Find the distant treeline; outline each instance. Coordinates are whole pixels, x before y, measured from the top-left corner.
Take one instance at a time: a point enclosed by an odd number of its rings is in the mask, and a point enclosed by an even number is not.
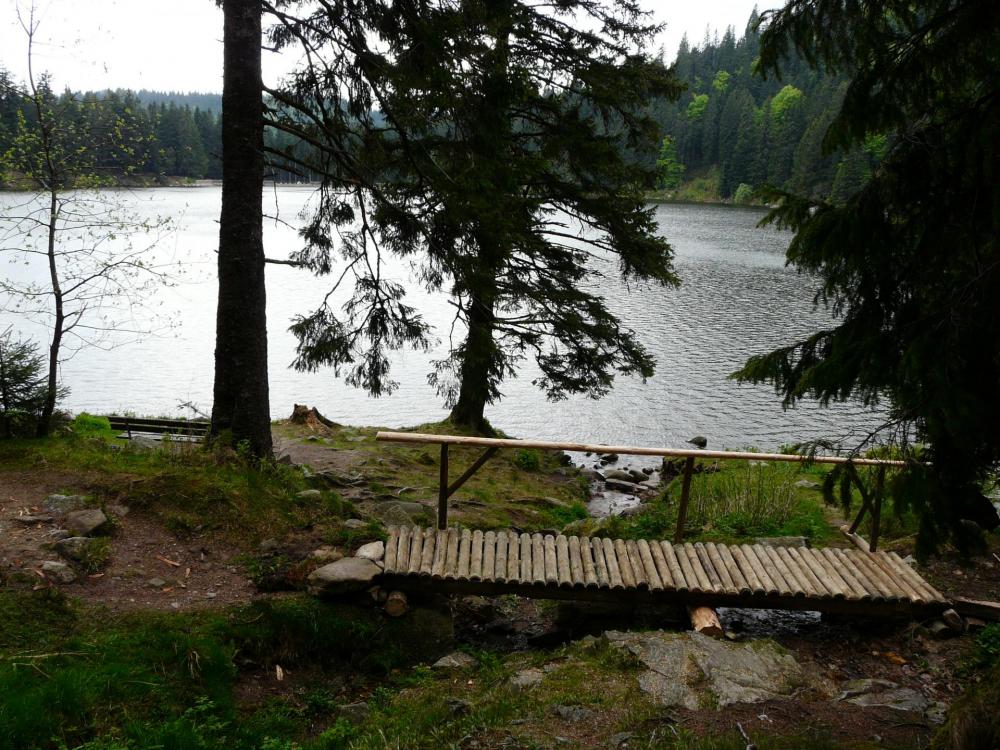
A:
[[[700,185],[690,196],[740,199],[765,182],[803,194],[837,200],[850,194],[866,180],[885,147],[884,138],[872,137],[864,148],[846,155],[823,156],[821,145],[825,131],[838,110],[847,86],[846,79],[817,72],[795,56],[785,63],[782,80],[761,78],[753,73],[760,47],[754,12],[741,38],[730,27],[721,38],[706,38],[693,48],[685,36],[676,57],[677,76],[689,87],[677,102],[659,101],[653,105],[653,115],[673,142],[676,161],[683,166],[683,180]],[[98,158],[101,168],[189,178],[221,179],[221,98],[218,94],[117,90],[79,94],[65,92],[57,97],[60,116],[68,121],[88,120],[88,127],[75,129],[93,142],[79,145],[107,150]],[[13,141],[19,111],[29,123],[34,116],[22,90],[0,66],[0,155]],[[291,136],[268,129],[264,142],[277,152],[294,146]],[[108,129],[117,129],[129,149],[106,148]],[[301,181],[302,176],[274,167],[271,176],[280,181]],[[637,158],[655,161],[658,154],[641,154]]]
[[[674,140],[677,160],[685,166],[684,179],[706,178],[724,199],[735,196],[741,185],[746,185],[742,193],[766,183],[819,198],[840,199],[850,194],[866,180],[885,147],[884,138],[872,137],[863,149],[844,155],[823,156],[821,146],[826,131],[840,107],[847,85],[847,79],[811,70],[803,60],[794,56],[782,67],[782,79],[764,79],[753,73],[759,52],[759,35],[754,29],[758,17],[754,11],[742,36],[738,38],[731,27],[720,39],[706,37],[700,45],[692,48],[686,36],[681,42],[676,61],[676,73],[689,88],[676,103],[662,101],[655,106],[655,115],[665,134]]]

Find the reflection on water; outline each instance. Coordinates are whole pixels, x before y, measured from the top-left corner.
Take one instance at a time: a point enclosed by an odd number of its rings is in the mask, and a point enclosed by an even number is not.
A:
[[[789,234],[754,227],[763,213],[753,209],[688,205],[662,205],[655,210],[659,224],[676,251],[676,267],[684,285],[678,289],[627,287],[610,275],[595,281],[596,287],[658,359],[657,373],[645,383],[635,378],[619,379],[613,392],[600,402],[578,397],[551,404],[531,383],[534,368],[526,364],[519,378],[503,385],[504,401],[488,409],[488,419],[512,435],[545,439],[570,439],[593,442],[677,446],[695,434],[706,435],[712,448],[755,446],[764,449],[811,438],[857,436],[875,420],[853,404],[824,409],[809,405],[785,412],[770,386],[739,386],[726,378],[748,358],[828,325],[829,317],[811,310],[814,282],[783,265]],[[208,411],[211,403],[216,285],[213,276],[220,194],[219,188],[145,190],[134,197],[143,212],[176,217],[178,228],[164,248],[184,260],[190,278],[175,288],[162,290],[152,303],[175,312],[175,331],[110,351],[84,350],[63,366],[63,378],[73,391],[65,405],[76,411],[132,410],[140,413],[179,414],[178,403],[190,401]],[[287,416],[294,403],[308,403],[338,422],[398,427],[439,420],[447,414],[426,379],[432,361],[444,357],[450,333],[452,310],[443,296],[430,296],[412,282],[408,265],[388,263],[387,272],[410,286],[413,301],[433,326],[440,340],[431,352],[400,352],[394,359],[393,378],[401,384],[396,394],[375,400],[337,380],[331,372],[299,373],[287,368],[294,356],[294,339],[286,330],[293,315],[312,309],[326,292],[329,282],[285,266],[268,266],[268,299],[271,402],[274,417]],[[266,210],[293,224],[312,192],[304,188],[283,188],[265,195]],[[293,228],[271,221],[265,235],[268,256],[282,258],[300,245]],[[0,314],[0,327],[14,320],[26,333],[42,334],[9,315]],[[0,210],[13,199],[11,194],[0,194]]]

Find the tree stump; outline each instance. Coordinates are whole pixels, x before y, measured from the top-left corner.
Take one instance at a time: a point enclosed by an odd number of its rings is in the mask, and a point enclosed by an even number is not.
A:
[[[288,421],[293,424],[297,424],[306,426],[313,430],[322,430],[328,428],[333,429],[341,426],[325,417],[314,407],[309,407],[306,405],[294,404],[293,411]]]

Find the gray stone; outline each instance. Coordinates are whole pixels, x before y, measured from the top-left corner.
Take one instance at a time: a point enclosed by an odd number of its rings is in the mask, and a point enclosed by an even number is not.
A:
[[[604,454],[600,456],[601,462],[605,464],[617,462],[619,458],[618,454],[612,453]]]
[[[26,525],[41,523],[48,523],[53,521],[52,516],[46,515],[23,515],[21,516],[17,516],[14,520]]]
[[[819,483],[806,479],[795,481],[794,485],[795,487],[807,489],[814,489],[818,490],[822,487]]]
[[[120,504],[112,504],[107,506],[107,511],[111,513],[112,515],[120,518],[127,516],[130,512],[130,507]]]
[[[317,489],[308,489],[296,493],[296,498],[304,500],[318,500],[322,499],[322,492]]]
[[[71,583],[75,581],[77,577],[75,572],[67,564],[57,561],[44,561],[41,566],[41,570],[48,578],[53,579],[61,583]]]
[[[475,665],[475,659],[469,655],[463,652],[456,651],[440,658],[432,666],[433,669],[462,669],[471,667]]]
[[[471,709],[471,702],[457,698],[448,698],[444,701],[454,716],[462,716],[468,714]]]
[[[334,562],[343,558],[344,556],[340,550],[328,545],[324,545],[311,552],[310,557],[313,561],[324,564]]]
[[[581,475],[591,482],[604,481],[605,475],[601,472],[595,469],[589,468],[585,468],[581,470]]]
[[[632,482],[637,483],[641,483],[647,480],[647,475],[641,471],[634,469],[629,469],[628,472]]]
[[[293,462],[290,454],[286,453],[279,456],[276,460],[276,464],[287,465],[291,465]]]
[[[53,545],[56,551],[62,556],[72,560],[82,560],[86,555],[86,551],[93,541],[90,537],[72,536],[58,541]]]
[[[366,702],[357,702],[355,703],[347,704],[340,706],[339,711],[340,716],[351,722],[357,723],[363,721],[370,714],[370,705]]]
[[[638,494],[643,491],[644,488],[640,485],[634,482],[615,479],[606,479],[606,489],[613,490],[625,493]]]
[[[367,525],[366,522],[360,519],[351,518],[344,521],[343,526],[348,529],[355,530],[363,528]]]
[[[161,589],[166,586],[166,582],[163,578],[155,577],[148,580],[147,583],[150,587]]]
[[[900,686],[896,683],[890,681],[878,679],[860,679],[845,683],[839,699],[860,706],[874,706],[891,708],[896,710],[922,713],[929,708],[930,702],[922,693],[914,689]]]
[[[576,722],[590,718],[593,714],[592,711],[581,706],[556,704],[551,707],[551,710],[554,715],[567,722]]]
[[[639,688],[662,706],[681,706],[693,710],[708,704],[722,707],[735,703],[750,703],[791,697],[798,688],[808,683],[809,676],[789,653],[770,641],[758,641],[735,644],[694,633],[651,632],[647,633],[610,631],[604,635],[610,645],[630,653],[647,669],[639,674]]]
[[[361,546],[355,553],[356,557],[362,558],[374,561],[379,561],[383,559],[385,552],[385,545],[383,541],[379,540]]]
[[[760,537],[755,539],[755,542],[762,545],[773,547],[792,547],[807,548],[810,546],[808,538],[801,536],[780,536],[778,537]]]
[[[77,536],[88,536],[101,528],[108,520],[104,512],[95,508],[76,511],[68,513],[65,519],[65,526]]]
[[[516,688],[523,689],[534,687],[541,683],[544,677],[544,673],[540,670],[536,668],[528,668],[517,673],[511,680],[511,685]]]
[[[73,535],[66,529],[57,528],[49,531],[47,535],[51,538],[55,540],[63,540],[68,538]]]
[[[370,587],[372,581],[381,571],[378,565],[370,560],[354,557],[347,557],[323,566],[312,572],[307,579],[307,586],[309,593],[316,595],[321,594],[340,594],[365,590]]]
[[[924,712],[925,717],[934,724],[942,724],[946,721],[948,706],[944,702],[937,701],[930,704]]]
[[[373,512],[376,516],[386,524],[407,525],[415,522],[416,518],[426,514],[427,508],[420,503],[401,501],[391,501],[379,504]]]
[[[617,750],[624,744],[638,736],[632,732],[620,732],[611,736],[609,740],[609,747],[613,750]]]
[[[87,498],[80,495],[70,495],[52,494],[47,497],[43,504],[44,509],[49,512],[61,514],[81,508],[85,506],[87,502]]]
[[[629,471],[620,469],[612,469],[605,472],[605,480],[619,480],[632,483],[633,479]]]

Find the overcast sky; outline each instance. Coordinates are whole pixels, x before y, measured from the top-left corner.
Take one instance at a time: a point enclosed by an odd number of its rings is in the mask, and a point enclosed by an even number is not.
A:
[[[47,71],[53,74],[56,87],[83,90],[119,88],[212,92],[221,91],[222,61],[222,14],[212,0],[36,0],[40,25],[35,57],[36,72]],[[694,46],[702,40],[707,26],[721,31],[732,24],[740,35],[755,4],[762,10],[782,3],[750,0],[642,0],[657,20],[669,24],[657,42],[664,45],[671,59],[685,31]],[[16,19],[18,6],[26,13],[31,0],[0,0],[0,64],[21,80],[25,75],[26,38]],[[289,67],[290,62],[265,52],[265,79],[272,81]]]

